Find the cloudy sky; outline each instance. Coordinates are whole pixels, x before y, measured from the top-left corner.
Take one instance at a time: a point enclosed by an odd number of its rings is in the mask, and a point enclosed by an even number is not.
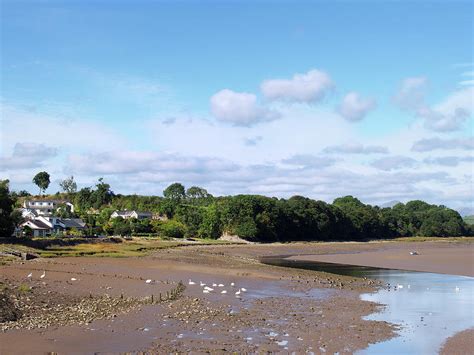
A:
[[[12,189],[38,191],[31,181],[35,173],[46,169],[53,179],[48,192],[57,192],[59,180],[73,174],[80,187],[89,186],[102,176],[117,193],[159,194],[171,182],[203,186],[216,195],[251,193],[282,197],[299,194],[327,201],[350,193],[371,204],[419,199],[456,208],[465,213],[473,210],[473,103],[474,89],[473,42],[473,6],[471,1],[318,1],[314,2],[256,1],[211,2],[105,1],[1,1],[1,139],[0,178],[10,178]]]

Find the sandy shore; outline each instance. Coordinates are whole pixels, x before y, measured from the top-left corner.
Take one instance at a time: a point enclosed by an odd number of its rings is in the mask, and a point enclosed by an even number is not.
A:
[[[49,295],[61,295],[57,300],[65,305],[57,309],[68,314],[87,313],[78,322],[60,318],[65,324],[50,325],[45,328],[33,327],[26,329],[25,324],[10,323],[5,333],[0,334],[1,353],[50,352],[66,353],[72,350],[81,353],[143,351],[150,350],[158,353],[211,351],[218,353],[231,351],[250,352],[261,351],[350,353],[394,336],[394,326],[384,322],[368,321],[361,318],[376,311],[381,306],[360,300],[359,294],[376,290],[377,285],[372,281],[305,270],[289,269],[265,265],[258,262],[259,257],[266,255],[331,254],[357,252],[372,254],[418,249],[423,257],[426,250],[455,250],[459,245],[447,243],[319,243],[297,243],[291,244],[216,246],[198,246],[161,250],[149,257],[133,258],[56,258],[9,264],[1,267],[1,281],[16,291],[21,284],[33,287],[31,293],[22,296],[22,302],[31,302],[30,312],[24,315],[38,325],[46,312],[54,319],[57,305],[47,301]],[[115,300],[116,308],[108,313],[97,308],[97,318],[91,319],[87,309],[77,308],[77,300],[95,299],[100,297]],[[182,295],[173,300],[155,301],[175,289],[180,280],[187,286]],[[208,284],[214,291],[204,295],[200,282]],[[120,307],[122,298],[135,300],[125,307]],[[154,296],[154,304],[136,300],[150,299]],[[235,293],[242,287],[247,290],[236,297]],[[460,343],[456,338],[452,349],[457,349]],[[464,263],[463,259],[457,258],[452,263]],[[26,277],[31,271],[34,275],[30,280]],[[189,285],[190,279],[197,284]],[[41,280],[43,271],[47,275]]]
[[[461,355],[468,354],[472,353],[474,348],[474,328],[472,328],[458,333],[452,337],[449,338],[443,346],[440,353],[444,355],[450,355],[457,354]]]
[[[300,255],[291,257],[290,259],[297,260],[316,261],[345,264],[388,268],[406,270],[429,272],[446,274],[461,275],[474,277],[474,244],[463,245],[434,243],[402,243],[398,244],[389,243],[374,250],[351,253],[346,252],[342,253],[326,255]],[[410,251],[415,251],[420,255],[410,255]]]

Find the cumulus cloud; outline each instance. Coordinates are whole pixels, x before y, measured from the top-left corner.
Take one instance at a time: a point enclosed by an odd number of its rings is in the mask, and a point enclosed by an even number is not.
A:
[[[78,154],[70,156],[67,170],[78,173],[102,175],[121,174],[158,173],[165,176],[169,173],[176,173],[203,174],[211,171],[215,173],[235,170],[239,167],[235,164],[218,158],[184,156],[173,153],[162,153],[142,151],[122,151],[118,152],[106,152],[98,154]]]
[[[425,105],[425,97],[428,80],[424,77],[410,77],[404,79],[401,83],[396,93],[393,98],[393,100],[400,108],[408,110],[415,110]]]
[[[263,137],[261,136],[257,136],[253,137],[248,137],[244,139],[244,142],[246,146],[256,146],[259,142],[263,140]]]
[[[415,142],[410,150],[417,152],[424,152],[431,151],[439,149],[444,150],[453,150],[457,149],[462,150],[470,150],[474,149],[474,137],[467,138],[447,139],[436,137],[434,138],[422,139]]]
[[[211,110],[212,114],[220,121],[231,123],[237,126],[250,126],[260,122],[271,121],[279,118],[281,116],[277,112],[266,108],[258,104],[256,96],[253,94],[243,92],[241,93],[232,91],[228,89],[224,89],[213,95],[210,100]]]
[[[17,143],[14,145],[12,155],[8,157],[0,157],[0,170],[11,170],[33,168],[42,166],[43,162],[46,160],[56,156],[58,152],[57,148],[35,143],[28,142],[24,143]]]
[[[345,96],[340,104],[337,108],[337,112],[347,120],[353,122],[362,120],[369,112],[375,108],[376,104],[375,100],[371,98],[362,98],[358,93],[354,92],[350,92]]]
[[[448,166],[451,167],[457,166],[462,163],[473,163],[474,161],[474,157],[472,156],[465,156],[461,157],[455,156],[446,156],[444,157],[427,158],[422,161],[427,164],[434,165]]]
[[[386,154],[389,152],[387,147],[375,145],[368,145],[364,146],[363,144],[357,143],[351,143],[349,144],[337,145],[326,147],[323,152],[331,154],[337,153],[348,154]]]
[[[425,127],[431,130],[441,132],[447,132],[459,130],[474,110],[474,86],[463,87],[452,93],[436,105],[428,105],[425,100],[427,79],[419,76],[414,78],[408,78],[403,81],[393,99],[400,108],[411,111],[415,116],[422,119]]]
[[[425,119],[425,126],[436,131],[453,131],[461,128],[466,119],[471,116],[474,110],[474,87],[465,87],[454,92],[432,108],[424,109],[419,110],[418,114]]]
[[[282,160],[282,163],[289,165],[302,167],[309,168],[320,168],[327,167],[333,165],[336,161],[336,159],[332,157],[318,156],[307,154],[297,154]]]
[[[310,103],[317,102],[324,98],[328,91],[334,87],[334,83],[328,74],[319,70],[314,69],[302,74],[297,73],[290,79],[275,79],[265,80],[261,85],[261,90],[265,98],[272,100],[277,100],[295,102],[301,102]]]
[[[415,166],[417,163],[417,161],[409,157],[401,156],[389,156],[391,157],[386,157],[378,159],[372,162],[371,165],[376,168],[382,170],[387,171],[405,168],[409,168]]]

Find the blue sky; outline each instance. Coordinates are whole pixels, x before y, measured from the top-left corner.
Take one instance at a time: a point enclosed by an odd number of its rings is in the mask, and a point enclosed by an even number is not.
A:
[[[118,193],[159,194],[167,184],[174,181],[202,185],[215,194],[254,193],[287,197],[297,193],[329,201],[340,195],[353,194],[370,203],[420,198],[464,210],[472,210],[473,198],[473,4],[467,1],[326,1],[306,2],[266,1],[198,2],[116,1],[5,1],[1,5],[1,35],[2,175],[10,179],[13,188],[35,190],[30,178],[39,170],[48,170],[54,179],[50,191],[56,191],[58,181],[71,174],[85,187],[103,175]]]

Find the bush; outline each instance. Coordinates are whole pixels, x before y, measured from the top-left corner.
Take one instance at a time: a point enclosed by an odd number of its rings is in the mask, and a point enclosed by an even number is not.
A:
[[[168,220],[166,221],[162,221],[158,226],[158,233],[162,236],[170,238],[183,238],[186,233],[186,229],[185,225],[175,220]]]

